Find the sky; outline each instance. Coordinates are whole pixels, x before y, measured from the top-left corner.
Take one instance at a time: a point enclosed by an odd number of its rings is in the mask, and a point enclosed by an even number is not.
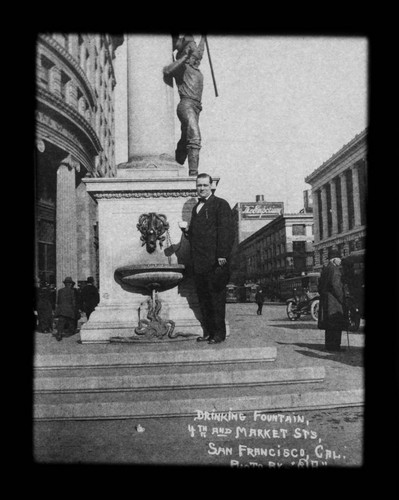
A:
[[[295,213],[303,208],[303,191],[312,187],[303,180],[311,173],[368,126],[368,39],[363,37],[283,36],[231,35],[207,35],[218,93],[216,98],[212,79],[209,61],[205,50],[200,68],[204,76],[204,87],[200,125],[202,140],[199,171],[220,178],[215,194],[227,200],[232,207],[238,202],[255,201],[256,195],[263,195],[265,201],[284,201],[286,213]],[[115,89],[116,104],[115,109],[116,131],[116,164],[127,162],[126,42],[116,50],[115,70],[117,83]],[[180,122],[175,114],[175,139],[179,140]],[[180,101],[175,87],[175,105]],[[201,37],[194,35],[197,43]]]

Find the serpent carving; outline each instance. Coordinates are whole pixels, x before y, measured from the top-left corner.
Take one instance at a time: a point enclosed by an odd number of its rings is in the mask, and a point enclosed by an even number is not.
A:
[[[167,336],[170,338],[176,338],[180,333],[174,332],[175,326],[175,322],[171,320],[164,321],[159,315],[162,306],[161,301],[157,298],[153,301],[149,298],[147,301],[148,308],[147,319],[141,319],[139,316],[139,326],[135,328],[135,333],[139,335],[144,335],[146,339],[150,339],[157,338],[161,339]]]
[[[159,214],[152,212],[146,214],[142,214],[136,227],[141,232],[141,236],[142,246],[146,245],[147,252],[152,253],[156,250],[156,243],[158,239],[161,249],[166,236],[162,236],[169,228],[169,224],[164,214]]]

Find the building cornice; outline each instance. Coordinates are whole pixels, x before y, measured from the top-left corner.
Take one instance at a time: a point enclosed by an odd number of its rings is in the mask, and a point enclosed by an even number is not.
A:
[[[198,195],[197,194],[196,190],[183,191],[157,190],[144,192],[140,191],[133,192],[117,191],[109,192],[91,191],[90,194],[96,199],[113,199],[136,198],[181,198],[179,197],[192,198]]]
[[[65,102],[64,100],[48,90],[38,87],[37,90],[37,100],[52,110],[53,113],[67,119],[73,127],[77,128],[85,137],[91,145],[93,150],[93,154],[97,155],[103,148],[95,131],[86,119],[74,108]]]
[[[76,135],[67,130],[60,124],[41,111],[38,110],[37,115],[38,117],[36,127],[36,131],[37,139],[40,140],[49,142],[69,153],[73,155],[88,172],[93,175],[95,168],[93,155],[89,155],[80,142]]]
[[[323,174],[326,170],[331,168],[332,165],[341,161],[343,157],[350,155],[353,151],[361,146],[361,142],[366,139],[368,129],[366,129],[355,136],[350,142],[345,145],[320,166],[305,178],[304,181],[309,184],[315,181],[316,178]]]
[[[80,80],[88,95],[91,106],[96,109],[97,107],[97,102],[94,91],[86,75],[83,70],[78,63],[66,49],[53,38],[50,35],[40,34],[39,37],[41,43],[51,51],[58,57],[60,57],[65,64],[73,71]]]

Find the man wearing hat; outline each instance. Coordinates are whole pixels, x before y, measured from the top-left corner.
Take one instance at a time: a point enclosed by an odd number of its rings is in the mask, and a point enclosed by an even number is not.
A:
[[[63,282],[65,286],[58,291],[57,296],[56,312],[55,314],[58,318],[57,327],[57,331],[55,336],[58,341],[62,340],[63,336],[67,334],[71,335],[75,333],[75,293],[73,289],[73,285],[74,283],[71,277],[66,277]]]
[[[185,235],[189,239],[195,284],[201,313],[201,322],[203,329],[203,336],[196,339],[200,342],[206,340],[210,344],[216,344],[224,341],[226,337],[225,312],[226,296],[226,286],[230,278],[229,267],[229,260],[234,240],[234,229],[231,208],[227,201],[212,194],[212,178],[207,174],[198,174],[196,183],[199,200],[193,209],[189,229],[182,229]]]
[[[342,330],[345,328],[344,303],[344,290],[341,273],[341,255],[337,249],[331,248],[328,253],[328,257],[329,261],[322,271],[318,288],[320,296],[320,304],[318,320],[318,329],[325,329],[325,348],[329,351],[340,351]]]
[[[174,76],[180,97],[180,101],[177,108],[177,115],[181,123],[181,137],[177,145],[175,156],[176,162],[183,165],[188,156],[189,175],[194,176],[198,175],[199,152],[201,148],[201,136],[199,126],[199,116],[202,109],[201,103],[203,88],[203,76],[199,68],[200,63],[203,56],[205,39],[202,35],[198,46],[191,35],[180,35],[173,38],[173,50],[177,50],[175,61],[164,68],[163,71],[165,76]]]
[[[83,288],[81,293],[82,307],[85,313],[88,320],[91,314],[99,302],[99,293],[97,288],[94,284],[94,279],[91,275],[87,279],[87,284]]]

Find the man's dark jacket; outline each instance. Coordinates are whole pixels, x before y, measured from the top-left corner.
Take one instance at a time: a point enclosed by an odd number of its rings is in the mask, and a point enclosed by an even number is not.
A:
[[[57,305],[56,309],[55,316],[62,316],[72,318],[76,318],[75,297],[75,291],[71,288],[65,287],[58,290],[57,297]]]
[[[188,232],[191,250],[191,255],[194,273],[199,274],[209,272],[217,267],[217,258],[224,258],[229,259],[231,253],[234,240],[234,228],[231,208],[227,201],[221,198],[211,195],[205,202],[197,215],[197,205],[193,207],[191,220]]]
[[[334,263],[330,262],[323,270],[319,282],[318,289],[320,296],[320,303],[318,319],[318,329],[334,329],[341,330],[345,328],[344,301],[344,290],[341,277],[341,269],[333,264]]]
[[[81,294],[82,305],[84,310],[86,314],[93,311],[99,302],[99,293],[97,287],[89,283],[83,287]]]

